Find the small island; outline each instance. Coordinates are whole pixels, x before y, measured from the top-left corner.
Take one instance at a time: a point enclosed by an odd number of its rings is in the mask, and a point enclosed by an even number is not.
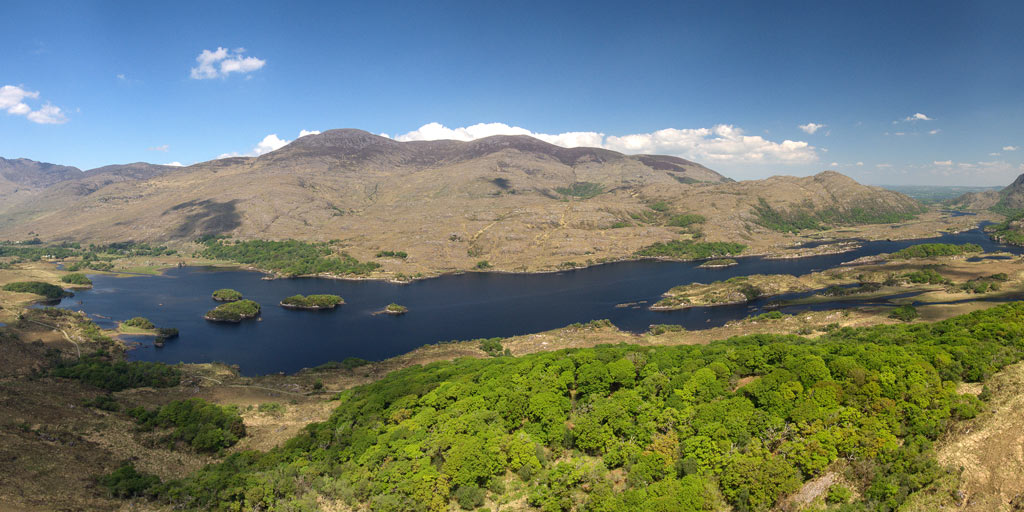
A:
[[[408,308],[404,306],[394,303],[392,303],[385,307],[383,312],[387,314],[396,315],[402,315],[408,312]]]
[[[344,300],[340,296],[327,294],[314,294],[309,296],[297,295],[291,296],[284,299],[280,302],[281,306],[287,309],[306,310],[329,310],[334,309],[339,305],[344,304]]]
[[[133,317],[131,319],[121,322],[119,326],[119,331],[126,334],[155,334],[156,328],[155,323],[144,317]]]
[[[225,289],[219,289],[213,292],[212,296],[213,300],[221,302],[233,302],[238,301],[243,299],[243,295],[239,292],[235,290],[231,289],[223,288]]]
[[[179,333],[178,328],[156,328],[157,334],[153,344],[157,347],[163,347],[166,340],[177,337]]]
[[[251,300],[244,299],[223,304],[207,312],[203,317],[208,321],[232,323],[239,323],[243,320],[257,317],[260,313],[261,308],[259,304]]]
[[[721,259],[713,259],[703,262],[698,268],[724,268],[734,266],[739,264],[735,259],[727,258]]]
[[[663,311],[684,309],[692,307],[717,306],[743,304],[762,297],[810,290],[809,286],[796,277],[788,275],[765,275],[756,274],[748,276],[737,276],[724,281],[716,281],[709,284],[695,283],[674,287],[663,294],[663,298],[649,308],[653,311]]]
[[[122,334],[141,335],[149,335],[155,337],[154,344],[157,347],[162,347],[165,341],[172,338],[176,338],[179,334],[178,329],[169,327],[159,328],[150,320],[144,317],[134,317],[130,319],[119,323],[117,331]]]

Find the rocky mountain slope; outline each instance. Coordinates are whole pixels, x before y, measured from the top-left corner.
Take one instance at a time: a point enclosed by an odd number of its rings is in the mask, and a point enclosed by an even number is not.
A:
[[[1004,214],[1024,209],[1024,173],[1016,178],[1013,182],[1001,190],[978,192],[965,194],[952,202],[954,206],[972,210],[985,210],[990,209]]]
[[[563,263],[624,257],[651,243],[694,236],[713,241],[733,241],[764,247],[789,243],[787,230],[765,222],[766,215],[785,219],[784,227],[815,228],[905,218],[919,211],[921,205],[901,194],[863,185],[833,171],[806,178],[778,177],[737,183],[699,164],[671,156],[627,155],[599,148],[563,148],[525,136],[495,136],[469,142],[439,141],[400,142],[357,130],[333,130],[300,138],[282,149],[254,158],[225,158],[182,168],[137,164],[106,167],[86,172],[22,160],[3,175],[7,181],[0,191],[0,240],[39,237],[44,240],[186,242],[205,234],[222,234],[245,239],[339,240],[357,258],[371,258],[378,250],[400,250],[410,253],[402,271],[462,269],[484,258],[500,268],[533,270]],[[673,220],[684,214],[700,214],[704,222],[687,227]]]

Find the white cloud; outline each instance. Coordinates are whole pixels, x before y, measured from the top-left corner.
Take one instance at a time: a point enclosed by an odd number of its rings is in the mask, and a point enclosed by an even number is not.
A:
[[[918,112],[903,119],[903,121],[909,122],[910,121],[931,121],[935,119],[922,113]]]
[[[282,139],[276,134],[269,134],[262,139],[253,149],[246,153],[233,152],[220,154],[217,159],[236,157],[256,157],[274,151],[283,147],[292,142],[291,140]],[[321,133],[318,131],[300,130],[299,137]]]
[[[601,147],[604,133],[590,132],[568,132],[555,135],[538,133],[534,133],[527,129],[502,123],[479,123],[471,126],[452,129],[435,122],[423,125],[419,129],[394,137],[400,141],[429,140],[453,140],[468,141],[496,135],[528,135],[553,144],[565,147]]]
[[[931,135],[935,135],[941,132],[941,130],[939,129],[934,129],[927,132]]]
[[[808,134],[813,134],[820,129],[827,125],[810,122],[803,125],[798,126],[801,130]]]
[[[277,150],[286,145],[291,141],[281,139],[275,134],[270,134],[257,144],[253,151],[257,156]]]
[[[1020,148],[1018,148],[1018,146],[1007,145],[1009,146],[1005,146],[1001,149],[1004,151],[1015,151]]]
[[[120,80],[126,80],[126,75],[124,74],[117,74],[116,77],[117,78]]]
[[[246,74],[260,69],[266,64],[266,60],[243,56],[245,48],[239,48],[232,51],[219,46],[216,51],[204,50],[195,58],[199,66],[191,68],[190,76],[194,79],[209,79],[226,77],[231,73],[239,73]]]
[[[999,152],[993,152],[989,153],[989,156],[1001,156],[1001,153]]]
[[[27,104],[23,103],[18,103],[8,108],[8,113],[16,115],[25,115],[31,112],[31,108]]]
[[[185,165],[180,162],[176,161],[172,162],[164,164],[162,165],[178,167],[182,167]]]
[[[936,166],[932,167],[930,171],[931,175],[949,178],[955,182],[982,185],[1003,185],[1012,180],[1024,171],[1024,164],[1015,164],[1000,160],[991,160],[993,161],[963,162],[948,165],[944,162],[935,162]]]
[[[6,85],[0,88],[0,110],[5,110],[9,113],[17,115],[26,115],[31,109],[22,100],[29,98],[35,99],[39,97],[39,93],[27,91],[17,86]]]
[[[833,168],[838,168],[839,166],[840,165],[836,162],[833,162],[828,165]]]
[[[67,118],[60,108],[48,103],[38,110],[29,112],[26,117],[31,121],[40,124],[62,124],[67,122]]]
[[[876,168],[886,169],[894,167],[892,166],[894,165],[887,163],[883,163],[879,164],[876,164]]]
[[[24,101],[30,99],[34,100],[39,98],[39,92],[26,90],[20,86],[5,85],[0,88],[0,111],[5,111],[9,114],[14,115],[25,116],[28,120],[40,124],[62,124],[68,121],[61,109],[49,103],[45,104],[37,110],[34,110]]]
[[[815,161],[818,157],[814,147],[805,142],[786,140],[779,142],[770,141],[760,136],[747,136],[740,128],[730,125],[717,125],[712,128],[680,129],[669,128],[647,133],[612,136],[597,132],[567,132],[559,134],[534,133],[527,129],[502,123],[484,123],[452,129],[432,121],[418,129],[395,137],[399,141],[450,139],[466,141],[496,135],[528,135],[549,143],[565,147],[600,147],[630,154],[645,153],[668,154],[700,161],[769,163],[774,162],[798,163]]]
[[[864,165],[864,163],[862,161],[858,161],[855,165],[859,167],[865,166]]]
[[[148,151],[154,151],[167,152],[169,149],[169,145],[165,144],[164,145],[156,146],[147,148]]]
[[[933,163],[934,165],[943,166],[949,166],[953,165],[951,160],[946,160],[944,161],[934,161]]]

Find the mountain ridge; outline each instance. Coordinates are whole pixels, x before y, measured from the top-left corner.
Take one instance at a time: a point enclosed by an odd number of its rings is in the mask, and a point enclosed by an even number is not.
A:
[[[970,192],[950,201],[951,205],[970,210],[990,210],[1004,214],[1009,214],[1024,208],[1024,174],[1020,174],[1015,180],[1005,187],[997,191]]]
[[[861,184],[832,170],[809,177],[776,176],[762,180],[735,182],[698,163],[666,155],[628,155],[600,148],[564,148],[527,136],[496,136],[470,141],[397,141],[360,130],[340,129],[302,137],[279,149],[257,157],[231,157],[176,168],[143,163],[107,166],[74,174],[66,167],[57,176],[74,176],[38,188],[0,192],[0,239],[31,239],[98,242],[135,241],[183,244],[203,235],[223,235],[241,239],[336,241],[356,257],[368,260],[381,250],[409,252],[410,257],[394,265],[414,274],[466,269],[485,259],[497,268],[526,270],[630,257],[645,246],[674,239],[741,242],[760,252],[792,243],[792,236],[774,230],[762,220],[764,204],[780,215],[815,215],[846,212],[870,203],[882,211],[915,212],[921,205],[903,195]]]

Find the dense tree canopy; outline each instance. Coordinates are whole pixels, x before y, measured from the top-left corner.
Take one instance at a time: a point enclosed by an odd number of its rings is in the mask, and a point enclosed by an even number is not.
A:
[[[514,358],[461,359],[397,371],[376,382],[340,393],[338,406],[329,420],[311,425],[287,443],[266,453],[242,452],[158,489],[161,499],[183,506],[221,510],[304,510],[315,505],[315,494],[380,511],[401,510],[444,511],[452,499],[473,507],[486,497],[500,502],[513,486],[525,491],[528,504],[546,511],[693,510],[724,500],[738,510],[766,510],[840,459],[847,461],[847,480],[858,487],[858,503],[848,510],[895,510],[907,497],[943,475],[932,454],[932,442],[954,421],[974,416],[981,405],[975,396],[957,394],[956,382],[984,380],[1003,366],[1019,360],[1024,352],[1024,304],[1014,303],[940,322],[836,329],[815,339],[778,335],[750,335],[699,346],[646,347],[622,345],[542,353]]]
[[[201,241],[207,246],[199,253],[203,257],[212,259],[227,260],[254,266],[261,269],[289,275],[307,275],[323,273],[342,274],[367,274],[379,267],[377,263],[359,261],[345,253],[335,254],[327,243],[311,243],[294,240],[280,241],[270,241],[260,240],[227,242],[221,239],[214,238]]]
[[[30,293],[42,296],[48,299],[61,299],[65,294],[64,290],[59,286],[39,281],[22,281],[9,283],[3,286],[2,290],[6,291],[22,293]]]

